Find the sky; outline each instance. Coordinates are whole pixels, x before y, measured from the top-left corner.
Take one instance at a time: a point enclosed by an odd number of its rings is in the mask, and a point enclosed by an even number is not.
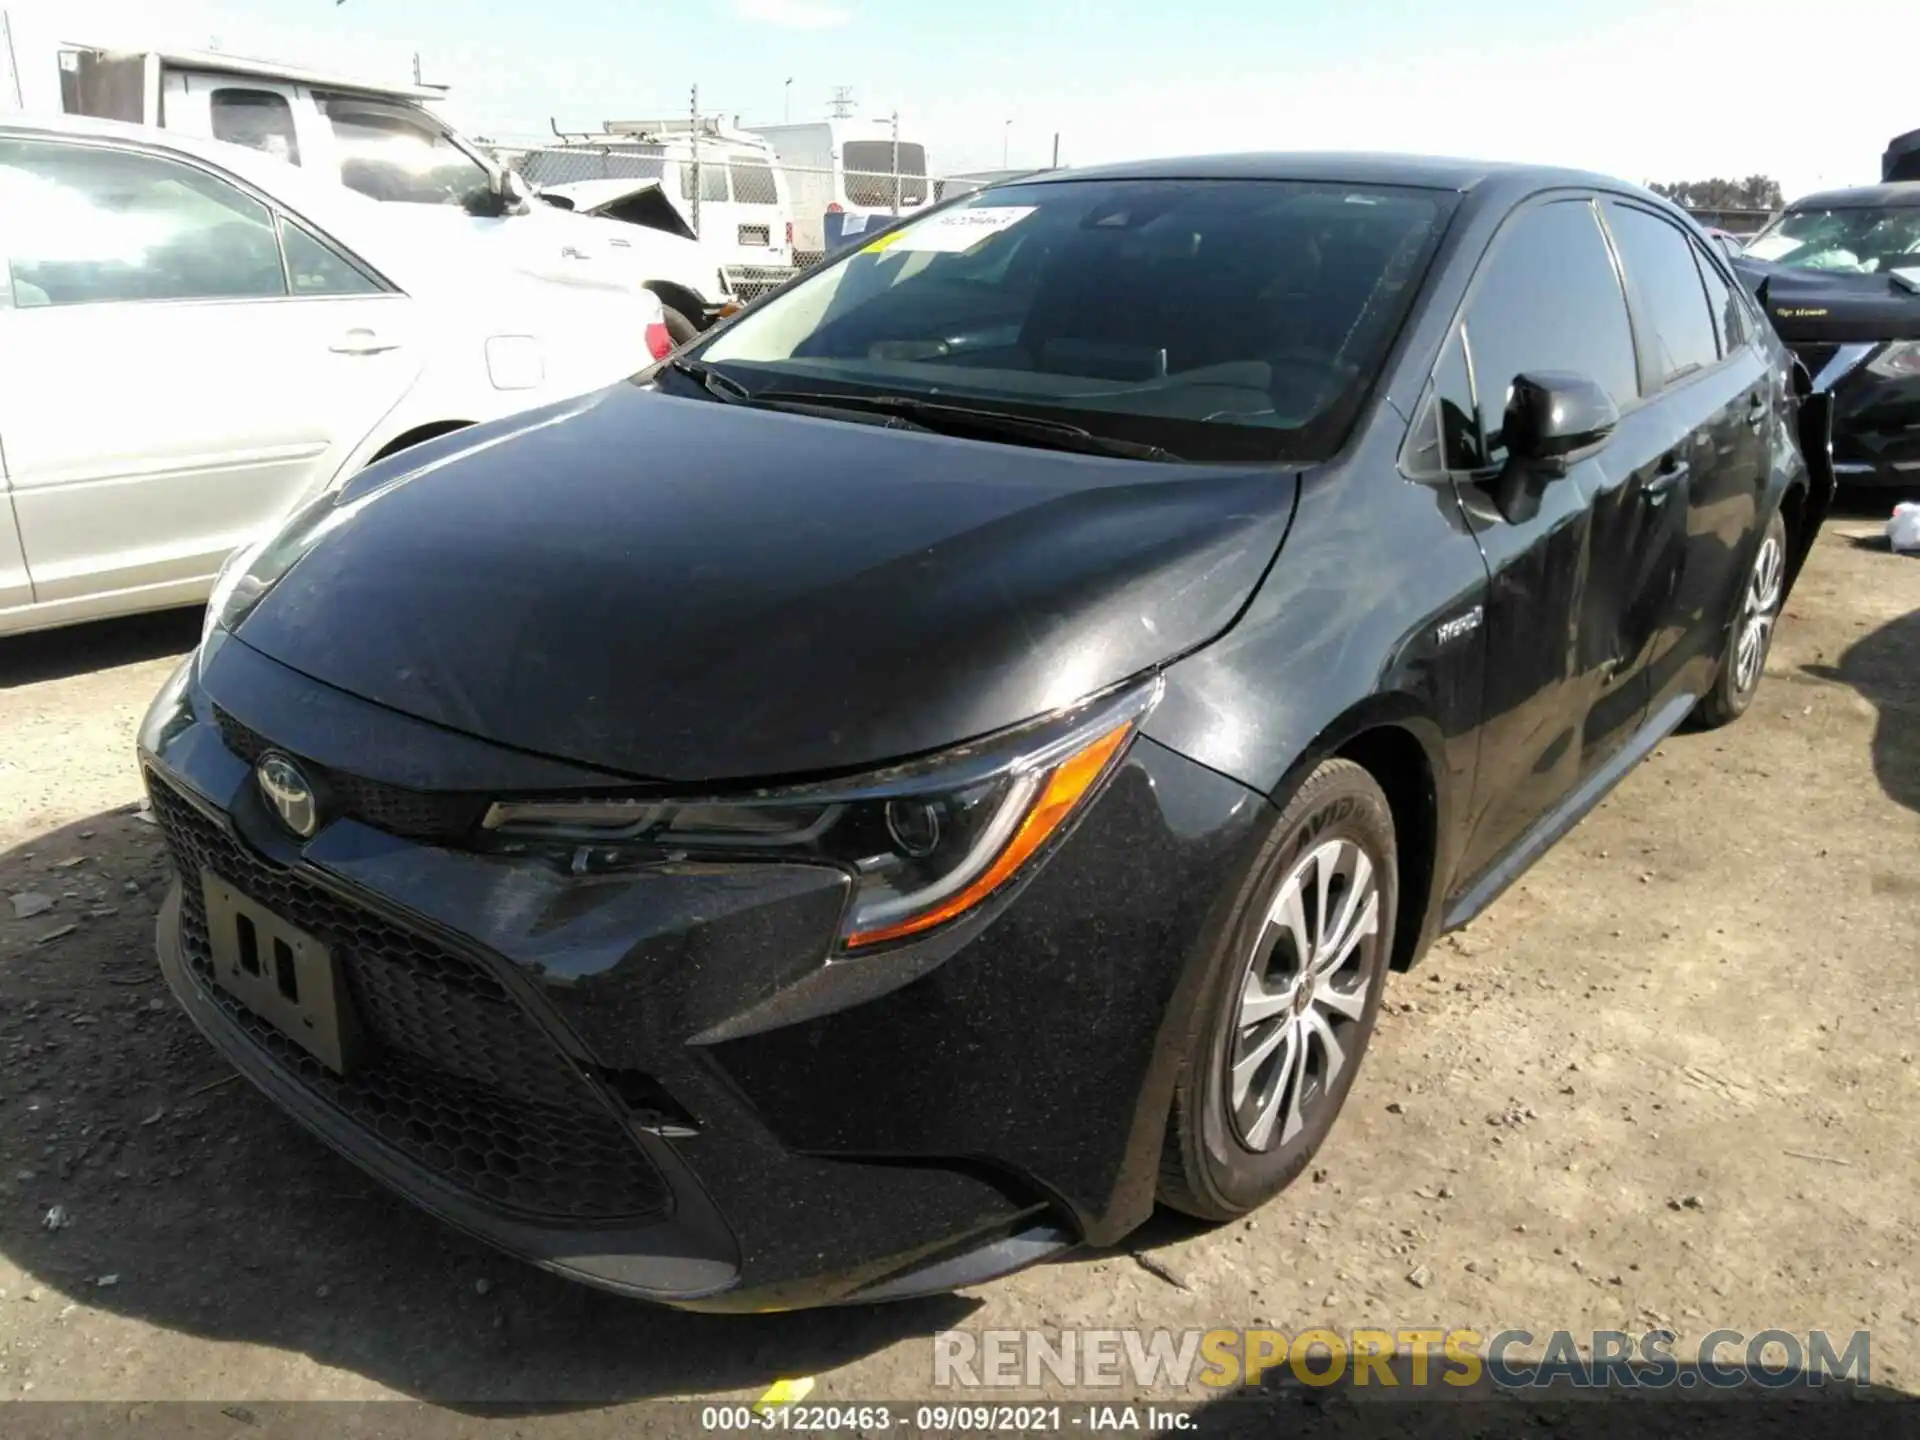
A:
[[[1645,182],[1772,174],[1791,196],[1817,188],[1874,181],[1887,139],[1920,126],[1916,0],[1854,0],[1830,7],[1762,0],[1539,0],[964,0],[89,0],[2,0],[26,108],[58,108],[54,51],[61,42],[217,48],[380,78],[406,79],[418,51],[425,80],[451,86],[442,114],[467,133],[524,142],[561,129],[597,129],[602,120],[685,114],[697,83],[702,111],[759,123],[824,117],[834,86],[851,86],[861,116],[900,112],[903,136],[925,142],[935,172],[1049,163],[1057,133],[1063,164],[1242,149],[1379,149],[1566,164]],[[5,54],[0,54],[0,108],[14,103]]]

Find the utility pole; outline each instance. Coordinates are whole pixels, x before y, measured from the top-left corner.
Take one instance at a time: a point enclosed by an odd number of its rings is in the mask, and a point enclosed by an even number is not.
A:
[[[417,86],[423,85],[420,53],[415,51],[412,58],[413,83]]]
[[[1052,160],[1051,169],[1059,169],[1060,137],[1059,132],[1055,132],[1053,139]]]
[[[897,109],[891,115],[892,161],[892,214],[896,216],[900,213],[901,189],[899,139],[899,115]]]
[[[855,104],[851,87],[841,86],[834,89],[831,101],[832,118],[848,118],[852,115]]]
[[[692,87],[690,105],[691,124],[690,131],[691,155],[691,226],[697,238],[700,232],[700,215],[701,181],[698,88],[697,84]]]
[[[8,15],[6,11],[0,9],[0,35],[4,36],[10,73],[12,77],[16,108],[24,109],[24,102],[22,84]]]

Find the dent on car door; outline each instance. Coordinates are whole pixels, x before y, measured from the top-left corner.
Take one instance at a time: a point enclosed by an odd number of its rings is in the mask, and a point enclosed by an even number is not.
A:
[[[1632,296],[1644,388],[1653,396],[1635,426],[1639,531],[1633,640],[1644,643],[1652,710],[1683,709],[1708,686],[1717,665],[1748,538],[1753,532],[1770,465],[1766,438],[1778,404],[1777,379],[1751,340],[1743,308],[1720,270],[1691,237],[1672,221],[1640,206],[1609,200],[1604,209]]]
[[[122,591],[158,604],[192,601],[226,553],[275,518],[339,458],[343,433],[355,441],[398,392],[365,358],[334,355],[330,345],[354,327],[351,311],[298,303],[289,295],[279,222],[269,206],[207,170],[143,149],[73,141],[0,141],[0,183],[9,220],[13,342],[0,350],[0,433],[6,436],[14,508],[37,602],[80,602]],[[300,293],[326,295],[334,272],[310,258],[291,272],[318,281]]]
[[[1647,701],[1643,677],[1619,661],[1631,593],[1618,574],[1628,475],[1612,443],[1573,463],[1559,479],[1528,479],[1525,506],[1501,513],[1499,483],[1510,458],[1502,433],[1511,384],[1519,375],[1564,372],[1584,375],[1631,415],[1639,392],[1626,300],[1592,201],[1571,197],[1536,205],[1509,219],[1479,271],[1461,329],[1436,379],[1454,392],[1448,464],[1485,556],[1490,580],[1485,622],[1488,663],[1479,759],[1469,830],[1457,875],[1465,883],[1488,871],[1616,751],[1640,721]]]

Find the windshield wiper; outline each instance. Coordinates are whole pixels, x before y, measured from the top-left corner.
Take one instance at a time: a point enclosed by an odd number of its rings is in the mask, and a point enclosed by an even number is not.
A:
[[[737,403],[752,398],[746,387],[701,362],[675,357],[666,362],[668,368],[695,381],[716,398],[727,403]]]
[[[750,398],[750,393],[746,386],[722,374],[710,366],[698,361],[675,357],[666,362],[669,368],[693,380],[717,398],[731,404]]]
[[[766,389],[753,392],[750,399],[757,404],[796,404],[893,416],[934,431],[965,436],[1025,441],[1047,448],[1090,454],[1155,461],[1176,461],[1180,458],[1158,445],[1099,435],[1071,423],[1001,411],[893,395],[869,396],[781,389]]]

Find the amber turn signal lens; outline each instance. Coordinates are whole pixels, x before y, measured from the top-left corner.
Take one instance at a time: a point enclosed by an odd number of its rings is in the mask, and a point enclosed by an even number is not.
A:
[[[976,880],[937,906],[889,926],[851,934],[844,943],[850,949],[901,939],[941,925],[967,912],[1005,883],[1062,825],[1105,772],[1132,731],[1135,721],[1131,719],[1094,739],[1087,746],[1059,763],[1050,773],[1039,795],[1004,849]]]

